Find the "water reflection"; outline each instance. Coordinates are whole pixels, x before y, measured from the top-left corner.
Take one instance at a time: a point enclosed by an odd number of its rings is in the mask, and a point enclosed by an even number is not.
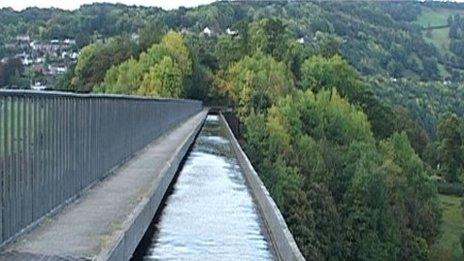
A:
[[[157,225],[155,233],[149,248],[144,256],[144,260],[164,260],[168,259],[183,260],[266,260],[273,259],[267,242],[262,232],[256,208],[247,188],[229,141],[226,137],[223,127],[216,116],[209,116],[197,140],[180,173],[172,194],[168,198]]]

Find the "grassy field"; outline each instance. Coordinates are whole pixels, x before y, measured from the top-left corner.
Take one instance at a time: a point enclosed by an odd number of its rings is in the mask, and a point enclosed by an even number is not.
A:
[[[431,32],[431,37],[426,37],[426,31],[423,32],[424,38],[426,41],[430,42],[436,46],[439,50],[449,50],[450,39],[449,36],[449,28],[443,28],[439,29],[433,29]]]
[[[462,197],[442,195],[439,195],[439,199],[443,212],[443,222],[440,228],[440,235],[437,243],[434,248],[431,260],[464,260],[464,255],[460,245],[459,237],[464,231],[464,218],[463,211],[461,204]]]
[[[447,20],[450,15],[459,14],[462,16],[464,15],[464,11],[462,10],[446,9],[438,9],[424,8],[423,6],[421,14],[417,17],[416,23],[426,27],[430,24],[432,26],[446,25],[447,24]]]
[[[423,7],[420,15],[416,19],[415,23],[420,25],[424,27],[431,26],[438,26],[447,25],[447,20],[450,15],[461,14],[459,15],[464,16],[464,10],[444,9],[435,9],[427,8]],[[439,29],[433,29],[431,32],[431,37],[426,37],[427,30],[423,30],[423,35],[425,40],[435,45],[442,53],[442,54],[449,53],[449,46],[450,42],[449,35],[449,28],[441,28]]]

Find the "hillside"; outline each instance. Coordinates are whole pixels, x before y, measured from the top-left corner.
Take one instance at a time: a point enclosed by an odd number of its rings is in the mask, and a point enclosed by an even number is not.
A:
[[[166,11],[156,8],[106,4],[86,5],[75,11],[31,8],[19,13],[7,8],[0,10],[0,55],[6,59],[0,65],[0,84],[9,88],[27,87],[31,81],[41,80],[49,71],[37,70],[63,64],[69,69],[55,76],[54,88],[66,91],[198,99],[206,103],[230,107],[241,124],[240,139],[247,154],[282,213],[304,256],[310,260],[423,260],[435,255],[463,255],[449,248],[457,245],[457,234],[449,229],[455,221],[456,199],[451,200],[452,211],[445,210],[445,223],[441,223],[441,207],[447,200],[438,201],[437,180],[450,187],[462,186],[464,169],[464,20],[457,14],[464,10],[464,4],[427,2],[375,2],[329,1],[247,2],[225,1],[203,6]],[[78,54],[78,59],[67,58],[70,51]],[[24,62],[30,57],[34,58],[32,64]]]

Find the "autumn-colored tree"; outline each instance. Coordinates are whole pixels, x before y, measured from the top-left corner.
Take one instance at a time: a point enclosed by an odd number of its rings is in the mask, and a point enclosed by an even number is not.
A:
[[[253,110],[260,111],[265,110],[273,104],[281,97],[291,92],[294,85],[290,72],[283,63],[277,62],[274,58],[259,52],[251,56],[246,56],[238,62],[230,66],[226,74],[225,79],[220,87],[224,89],[229,94],[233,101],[237,104],[240,117],[245,118]]]
[[[137,92],[140,95],[148,96],[165,97],[180,97],[182,90],[182,75],[178,65],[169,57],[165,56],[160,62],[151,68],[148,74],[145,74],[141,85]]]

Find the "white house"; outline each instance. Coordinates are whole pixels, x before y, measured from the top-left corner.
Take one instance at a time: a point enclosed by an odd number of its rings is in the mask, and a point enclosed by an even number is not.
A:
[[[72,39],[65,39],[64,42],[64,44],[71,45],[75,45],[76,44],[76,40]]]
[[[238,35],[238,31],[233,30],[229,28],[227,28],[226,33],[229,35]]]
[[[28,35],[18,35],[17,37],[16,35],[16,40],[18,41],[25,42],[29,42],[30,40],[30,36]]]
[[[203,34],[210,36],[212,33],[212,31],[207,27],[205,27],[203,31]]]
[[[42,85],[42,83],[40,82],[35,82],[34,84],[29,87],[33,90],[40,91],[41,91],[45,90],[47,87],[46,85]]]
[[[78,58],[79,54],[76,52],[72,52],[74,53],[70,54],[70,58],[74,60],[76,60]]]

